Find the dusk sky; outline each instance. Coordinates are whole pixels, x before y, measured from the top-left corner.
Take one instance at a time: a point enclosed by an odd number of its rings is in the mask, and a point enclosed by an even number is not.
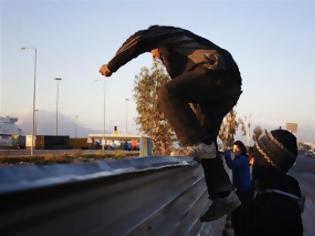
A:
[[[208,39],[231,52],[239,66],[243,80],[243,92],[236,108],[239,117],[250,116],[252,123],[274,127],[283,126],[287,122],[297,122],[300,128],[299,135],[307,141],[315,141],[315,26],[315,1],[266,0],[262,1],[253,0],[249,1],[163,0],[114,0],[110,1],[84,0],[1,0],[1,52],[0,115],[12,115],[21,117],[32,110],[33,74],[34,52],[30,50],[20,50],[24,45],[38,48],[37,89],[37,110],[55,112],[56,86],[55,77],[61,77],[60,90],[60,112],[66,116],[73,117],[77,115],[81,126],[96,129],[102,129],[103,113],[103,82],[94,80],[106,80],[106,128],[110,130],[113,124],[123,128],[125,123],[126,105],[128,108],[128,123],[131,131],[135,132],[136,127],[133,119],[137,116],[133,96],[134,78],[143,66],[151,67],[152,61],[149,53],[144,54],[128,63],[108,79],[100,76],[97,71],[101,65],[109,61],[124,41],[133,33],[154,24],[178,26],[189,30]],[[127,105],[125,99],[130,99]]]

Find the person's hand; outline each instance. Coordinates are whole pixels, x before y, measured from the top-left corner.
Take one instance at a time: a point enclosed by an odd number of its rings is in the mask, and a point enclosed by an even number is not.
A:
[[[109,77],[112,75],[112,71],[108,68],[107,64],[103,64],[99,70],[100,74],[104,76]]]

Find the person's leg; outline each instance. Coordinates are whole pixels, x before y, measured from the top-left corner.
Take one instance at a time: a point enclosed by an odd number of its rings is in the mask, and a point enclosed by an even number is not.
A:
[[[213,132],[209,133],[209,129],[201,123],[191,108],[189,103],[206,104],[211,107],[225,100],[225,98],[231,94],[236,94],[240,92],[240,88],[236,86],[226,86],[224,79],[225,74],[221,72],[210,71],[202,67],[198,67],[191,71],[183,74],[174,79],[161,87],[158,93],[159,103],[159,108],[164,114],[166,118],[174,130],[178,138],[183,145],[191,145],[203,142],[216,141],[216,127]],[[219,113],[217,120],[222,119],[218,122],[221,123],[223,117]]]
[[[217,219],[225,214],[227,214],[240,205],[240,201],[233,190],[234,188],[230,181],[228,176],[223,166],[222,158],[218,156],[214,159],[206,159],[202,160],[202,165],[204,169],[205,174],[205,178],[209,192],[209,196],[213,199],[213,203],[209,208],[200,218],[201,221],[211,221]],[[200,106],[202,111],[204,122],[203,122],[205,127],[208,128],[209,132],[213,137],[217,137],[221,124],[222,120],[224,117],[232,108],[236,103],[239,96],[233,96],[227,97],[219,102],[210,106],[207,104],[201,104]],[[235,221],[235,215],[234,218],[234,223]]]
[[[230,181],[230,180],[225,170],[223,165],[222,160],[219,156],[215,158],[211,159],[203,159],[201,160],[201,164],[204,170],[205,179],[207,186],[210,200],[211,199],[213,199],[217,197],[225,197],[230,191],[234,189],[234,187]]]
[[[167,84],[159,90],[159,105],[165,116],[173,128],[180,142],[185,145],[191,145],[202,142],[206,143],[210,141],[215,142],[217,137],[222,120],[225,115],[229,110],[223,104],[226,102],[218,99],[222,96],[220,86],[215,85],[218,79],[216,74],[212,74],[208,75],[206,70],[201,70],[193,71],[175,79]],[[224,169],[222,161],[220,157],[212,159],[203,159],[201,163],[204,169],[205,177],[208,189],[209,197],[212,199],[216,197],[216,194],[231,191],[233,187]],[[196,103],[194,111],[191,109],[190,102]],[[207,75],[210,77],[205,77]]]
[[[234,79],[229,73],[212,71],[202,68],[196,68],[195,70],[184,74],[178,77],[164,86],[159,90],[159,107],[175,131],[179,140],[185,145],[191,145],[201,143],[211,144],[216,143],[216,138],[223,118],[237,101],[240,94],[240,85],[237,80],[241,80],[236,75]],[[217,153],[209,159],[201,161],[205,172],[205,177],[209,193],[209,197],[215,200],[204,216],[200,220],[207,221],[217,219],[230,211],[240,204],[236,195],[230,192],[234,188],[229,179],[224,169],[222,161]],[[199,104],[201,110],[204,117],[204,122],[191,108],[189,103]]]
[[[221,197],[228,194],[234,188],[224,168],[221,156],[218,153],[217,158],[211,159],[204,159],[201,163],[204,169],[205,174],[205,178],[208,188],[210,198],[213,199],[217,197]],[[221,126],[222,121],[224,117],[232,108],[237,101],[237,98],[232,97],[226,98],[219,102],[212,104],[203,104],[199,105],[197,111],[197,115],[199,119],[205,128],[215,141],[217,137]]]
[[[247,191],[243,191],[237,190],[237,192],[236,192],[241,202],[242,206],[239,207],[232,212],[231,217],[232,222],[234,230],[234,235],[237,236],[242,236],[242,231],[241,233],[242,225],[241,227],[242,219],[241,221],[242,216],[242,212],[241,207],[245,205],[252,200],[252,190]]]
[[[160,111],[164,112],[164,115],[174,130],[178,138],[182,145],[186,146],[191,145],[202,142],[206,138],[208,134],[206,129],[201,126],[195,114],[190,107],[189,103],[193,102],[195,97],[204,81],[200,80],[201,72],[200,70],[195,70],[184,74],[169,82],[160,88],[158,92],[159,106]],[[199,99],[204,99],[208,95],[206,94]]]
[[[185,145],[191,145],[202,142],[215,142],[219,131],[222,120],[224,117],[232,108],[236,103],[240,94],[240,79],[239,74],[232,74],[221,72],[216,72],[201,68],[196,68],[196,70],[186,73],[171,81],[161,88],[159,92],[159,108],[163,111],[165,116],[175,131],[179,140]],[[218,194],[225,192],[229,192],[233,187],[224,169],[221,157],[211,159],[205,159],[201,162],[205,172],[205,177],[208,188],[210,198],[214,198]],[[195,111],[192,110],[189,103],[195,103]]]
[[[238,208],[233,211],[232,210],[231,217],[231,221],[233,226],[234,232],[234,236],[241,236],[240,231],[240,223],[241,211],[239,206]]]

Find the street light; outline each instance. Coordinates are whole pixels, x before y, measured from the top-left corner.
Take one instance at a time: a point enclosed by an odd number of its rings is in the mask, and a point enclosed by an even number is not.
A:
[[[105,150],[105,120],[106,104],[106,85],[105,80],[103,80],[104,92],[103,103],[104,101],[103,108],[103,133],[102,146],[102,150]]]
[[[78,115],[75,115],[75,126],[74,133],[74,137],[77,138],[77,125]]]
[[[106,104],[106,80],[102,79],[103,80],[97,79],[95,80],[94,81],[94,82],[103,81],[103,92],[104,90],[103,95],[103,135],[101,143],[102,145],[102,150],[105,150],[105,126]]]
[[[58,136],[58,118],[59,120],[58,113],[59,97],[59,84],[62,79],[63,78],[55,78],[55,79],[57,82],[57,87],[56,102],[56,136]]]
[[[36,137],[38,134],[38,114],[39,110],[37,109],[35,109],[35,132],[34,136]]]
[[[34,50],[34,71],[33,94],[33,99],[32,116],[32,137],[31,152],[31,156],[33,156],[34,152],[34,145],[35,123],[35,113],[36,95],[36,80],[37,62],[37,48],[33,47],[22,47],[21,50]]]
[[[125,128],[125,132],[127,135],[128,131],[128,106],[129,98],[125,98],[126,105],[125,103],[126,109],[126,115]]]

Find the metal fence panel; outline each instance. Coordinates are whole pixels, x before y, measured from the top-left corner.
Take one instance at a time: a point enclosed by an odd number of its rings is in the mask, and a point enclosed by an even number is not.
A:
[[[0,195],[0,235],[107,235],[111,236],[130,235],[180,235],[213,235],[222,225],[222,220],[212,223],[200,223],[199,218],[202,211],[206,209],[209,203],[202,168],[190,159],[166,158],[144,158],[115,161],[103,162],[88,166],[84,171],[84,166],[72,164],[61,166],[46,166],[35,171],[37,167],[25,169],[18,174],[18,178],[11,177],[13,169],[16,173],[19,168],[5,169],[0,168]],[[24,180],[24,186],[22,176],[27,177],[30,170],[30,181]],[[8,187],[15,184],[19,187]],[[106,174],[100,174],[106,170]]]

